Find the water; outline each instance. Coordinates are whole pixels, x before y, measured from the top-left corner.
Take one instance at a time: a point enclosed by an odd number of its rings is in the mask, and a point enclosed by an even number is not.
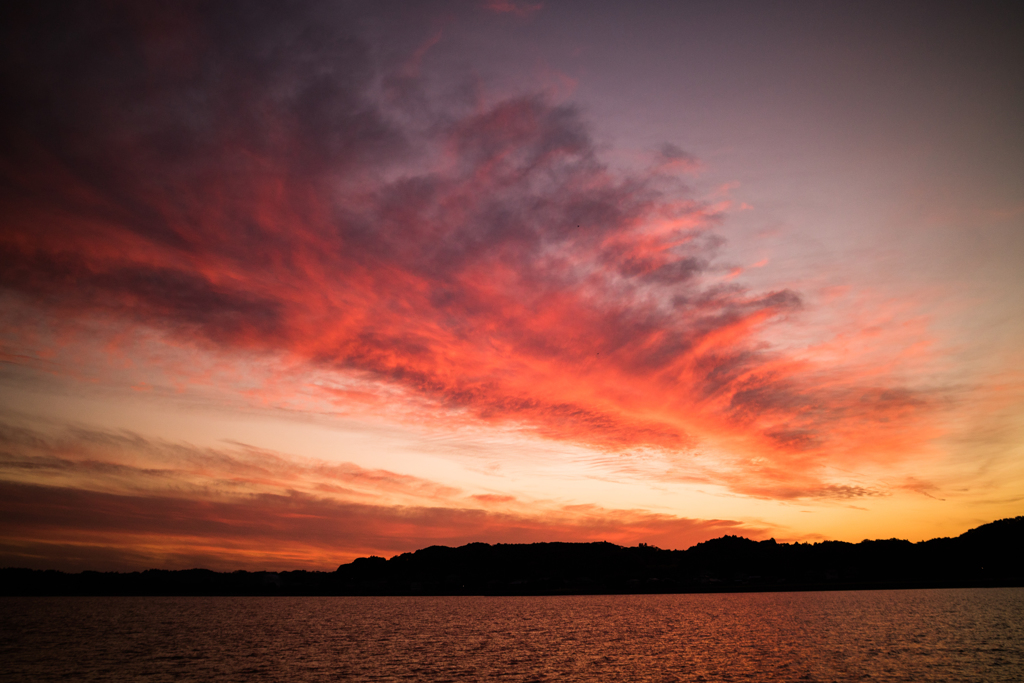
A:
[[[388,597],[0,598],[0,680],[8,681],[260,681],[487,681],[1024,681],[1024,588],[941,590],[689,595],[522,597]]]

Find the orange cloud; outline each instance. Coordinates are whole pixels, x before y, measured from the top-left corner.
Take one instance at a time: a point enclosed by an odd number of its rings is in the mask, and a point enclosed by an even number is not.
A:
[[[367,46],[356,36],[330,34],[315,18],[268,9],[250,16],[198,11],[187,21],[161,25],[165,41],[140,28],[143,18],[106,8],[81,19],[95,29],[95,43],[75,42],[76,22],[54,27],[29,14],[23,30],[66,37],[67,51],[52,55],[31,41],[12,42],[26,68],[4,74],[7,130],[18,141],[5,148],[0,206],[7,223],[0,239],[0,284],[13,309],[29,310],[53,331],[76,325],[99,336],[119,361],[135,330],[153,331],[168,346],[206,348],[227,358],[271,357],[313,375],[366,378],[362,392],[324,388],[337,405],[373,402],[374,391],[387,391],[437,419],[509,426],[604,451],[652,449],[675,455],[709,446],[727,450],[744,476],[720,479],[740,491],[834,491],[816,474],[824,461],[901,457],[937,434],[934,397],[898,381],[884,361],[827,365],[772,338],[805,309],[805,297],[785,286],[754,292],[710,276],[722,239],[713,234],[725,206],[662,193],[654,177],[618,173],[604,164],[578,111],[530,96],[431,114],[413,126],[374,98],[375,69]],[[283,402],[295,383],[248,385],[241,359],[234,374],[254,399]],[[27,323],[5,333],[12,345],[43,352]],[[665,147],[665,158],[692,171],[697,162],[677,148]],[[377,474],[338,472],[342,487],[357,487]],[[491,2],[493,11],[527,13],[535,7]],[[246,485],[259,484],[255,461],[244,464]],[[295,45],[292,35],[321,36]]]
[[[542,516],[502,514],[473,508],[405,507],[340,502],[296,493],[281,495],[264,494],[221,501],[207,501],[176,497],[108,494],[76,489],[24,485],[0,482],[0,508],[4,521],[0,528],[0,565],[66,569],[133,570],[154,567],[271,570],[292,569],[331,570],[341,563],[372,554],[389,556],[431,545],[461,545],[486,537],[490,542],[521,543],[548,541],[608,541],[631,546],[643,541],[668,548],[684,547],[728,533],[741,533],[750,537],[766,537],[769,531],[730,520],[697,520],[641,512],[595,509]]]
[[[238,445],[220,450],[148,440],[131,434],[68,429],[54,436],[5,423],[0,430],[0,562],[6,565],[68,569],[143,569],[148,567],[287,568],[329,569],[362,554],[392,555],[433,544],[460,545],[483,537],[498,542],[606,540],[624,544],[653,543],[666,547],[683,547],[727,532],[764,535],[764,529],[728,520],[697,520],[639,510],[618,510],[589,505],[567,507],[493,494],[471,495],[436,482],[386,471],[279,454]]]

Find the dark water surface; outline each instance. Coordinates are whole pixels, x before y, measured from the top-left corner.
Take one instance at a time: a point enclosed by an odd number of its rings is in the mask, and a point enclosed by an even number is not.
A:
[[[476,681],[1024,681],[1024,588],[745,594],[529,597],[229,597],[0,598],[0,680],[295,681],[364,680]]]

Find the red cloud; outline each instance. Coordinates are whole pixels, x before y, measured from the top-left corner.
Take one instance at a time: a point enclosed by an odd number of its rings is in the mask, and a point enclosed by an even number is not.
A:
[[[113,494],[74,489],[4,483],[0,483],[0,564],[80,571],[84,569],[117,570],[150,568],[188,568],[199,565],[215,569],[330,569],[357,556],[398,554],[430,545],[461,545],[487,537],[491,542],[590,541],[604,540],[631,545],[644,541],[664,547],[683,547],[730,532],[763,538],[767,531],[729,520],[695,520],[642,512],[593,509],[535,516],[492,513],[484,510],[448,507],[406,507],[349,503],[295,493],[287,495],[262,494],[215,501],[166,496]]]
[[[24,66],[4,73],[0,288],[52,320],[104,320],[112,327],[147,327],[179,341],[222,351],[283,356],[314,371],[369,377],[419,397],[441,413],[520,427],[547,437],[614,451],[647,447],[677,453],[704,443],[725,443],[733,452],[766,458],[773,466],[749,469],[751,477],[810,477],[824,458],[895,457],[936,433],[921,417],[930,409],[929,397],[887,383],[883,372],[866,378],[773,350],[767,340],[774,325],[800,313],[804,300],[786,287],[759,293],[716,281],[710,268],[721,242],[711,231],[722,218],[701,201],[663,195],[655,178],[617,174],[603,163],[577,111],[533,97],[514,98],[474,109],[424,113],[415,127],[373,98],[374,71],[366,45],[310,15],[225,7],[153,29],[143,19],[108,8],[70,11],[57,25],[41,14],[4,33],[5,57]],[[683,153],[669,147],[666,156],[691,163]],[[828,483],[809,481],[806,490],[826,489]],[[492,2],[496,12],[523,6]]]
[[[480,494],[465,497],[461,491],[431,481],[380,470],[369,470],[347,463],[333,464],[242,447],[221,450],[150,441],[134,435],[70,429],[55,437],[0,422],[0,565],[70,569],[142,569],[150,567],[289,568],[329,569],[362,554],[392,555],[434,544],[461,545],[472,541],[517,542],[606,540],[630,546],[643,541],[665,547],[684,547],[728,532],[762,536],[765,530],[730,520],[696,520],[638,510],[618,510],[589,505],[567,506],[518,501],[511,496]]]

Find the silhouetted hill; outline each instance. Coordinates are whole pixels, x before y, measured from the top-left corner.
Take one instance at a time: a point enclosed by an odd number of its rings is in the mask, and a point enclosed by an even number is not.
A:
[[[78,574],[22,569],[0,569],[0,593],[7,595],[331,595],[574,594],[820,590],[1024,585],[1024,565],[1018,556],[1024,544],[1024,516],[989,523],[954,538],[942,538],[916,543],[903,540],[866,540],[856,544],[837,541],[789,544],[727,536],[700,543],[686,550],[664,550],[651,546],[623,547],[608,543],[469,544],[459,547],[433,546],[387,559],[379,557],[360,558],[331,572],[246,572],[220,573],[199,569],[180,571],[151,570],[131,573],[82,572]]]

